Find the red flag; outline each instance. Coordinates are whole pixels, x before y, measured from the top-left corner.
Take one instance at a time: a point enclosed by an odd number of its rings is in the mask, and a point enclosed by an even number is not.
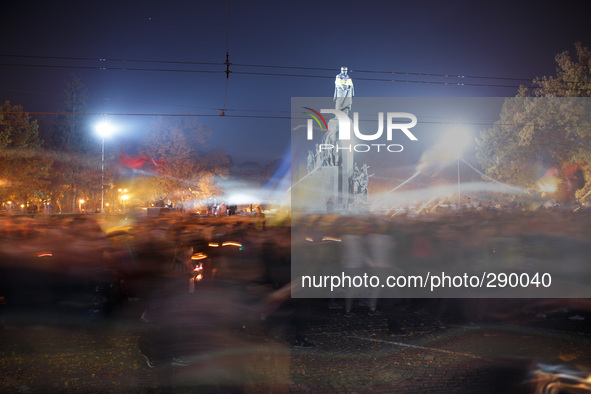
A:
[[[126,156],[121,150],[118,161],[124,167],[135,170],[144,172],[157,173],[161,172],[161,164],[157,163],[153,158],[146,156]]]
[[[558,171],[555,167],[551,167],[553,168],[548,169],[545,174],[544,176],[548,176],[557,175],[558,177]]]

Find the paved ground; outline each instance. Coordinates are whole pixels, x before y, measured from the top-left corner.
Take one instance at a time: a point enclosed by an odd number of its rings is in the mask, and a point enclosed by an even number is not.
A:
[[[479,321],[472,325],[449,314],[445,327],[433,325],[430,315],[406,311],[396,318],[406,335],[391,335],[386,316],[368,316],[366,307],[355,305],[353,317],[345,317],[342,310],[330,310],[325,300],[312,301],[305,331],[313,347],[297,348],[291,346],[294,333],[289,308],[283,309],[260,326],[237,330],[226,342],[228,346],[204,353],[187,352],[186,359],[193,364],[185,368],[163,365],[152,369],[148,368],[138,349],[138,338],[147,325],[141,322],[132,302],[109,319],[91,319],[81,315],[41,312],[4,315],[0,339],[0,392],[200,392],[242,392],[256,393],[281,392],[306,393],[310,392],[377,393],[455,393],[530,392],[523,382],[528,379],[528,369],[539,363],[572,366],[591,365],[591,314],[563,309],[543,314],[539,311],[520,310],[510,321]]]
[[[328,387],[332,391],[341,388],[361,392],[423,392],[436,393],[459,392],[463,393],[486,392],[526,392],[528,387],[520,385],[527,377],[527,370],[537,363],[546,363],[555,365],[576,364],[589,364],[591,357],[589,353],[591,338],[587,316],[577,315],[586,320],[572,320],[568,318],[578,314],[564,312],[544,317],[522,315],[521,321],[510,323],[493,322],[472,324],[450,319],[444,328],[433,325],[429,316],[409,313],[401,315],[400,324],[407,336],[389,335],[385,317],[368,317],[365,309],[359,306],[354,317],[344,319],[342,314],[331,312],[324,320],[324,324],[312,325],[310,338],[317,343],[313,351],[306,350],[293,355],[292,362],[303,367],[293,370],[292,378],[296,381],[309,381],[318,388]],[[320,366],[330,360],[331,366],[328,371]]]

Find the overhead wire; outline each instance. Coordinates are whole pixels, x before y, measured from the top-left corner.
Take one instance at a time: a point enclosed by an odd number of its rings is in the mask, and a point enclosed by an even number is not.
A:
[[[230,63],[228,62],[226,71],[218,70],[171,69],[149,68],[108,67],[87,66],[65,65],[32,64],[0,63],[0,66],[8,67],[9,66],[25,67],[48,68],[77,69],[98,70],[133,71],[165,72],[198,73],[225,74],[227,80],[229,77],[229,73],[244,75],[273,76],[280,77],[313,78],[334,79],[334,76],[278,73],[248,72],[246,71],[230,71],[229,68]],[[428,81],[376,78],[371,78],[357,77],[356,80],[360,80],[380,82],[426,84],[435,85],[458,86],[488,87],[503,88],[519,88],[521,85],[506,85],[481,83],[459,82]]]
[[[50,65],[6,63],[0,64],[0,66],[15,66],[74,68],[117,70],[140,71],[192,72],[202,72],[225,73],[228,79],[229,73],[239,73],[249,75],[282,76],[297,77],[330,78],[326,76],[293,74],[275,73],[262,73],[229,71],[229,66],[254,68],[285,69],[316,71],[333,71],[333,68],[297,66],[288,66],[261,64],[229,63],[229,15],[227,1],[226,2],[226,62],[207,62],[168,60],[145,59],[105,58],[77,57],[30,55],[0,54],[0,57],[54,60],[87,61],[137,63],[154,63],[186,65],[226,66],[226,71],[173,69],[145,68],[114,67],[61,65]],[[350,69],[350,71],[356,73],[383,74],[405,76],[417,76],[433,78],[480,79],[495,81],[518,81],[531,82],[533,78],[510,77],[479,75],[467,75],[455,73],[429,73],[391,70],[390,71],[380,70]],[[492,87],[514,87],[519,85],[473,84],[456,82],[452,83],[429,81],[424,81],[357,77],[356,79],[372,81],[402,82],[415,83],[433,83],[445,85],[458,85]],[[564,81],[568,83],[586,83],[583,81]]]
[[[164,72],[173,72],[196,73],[225,73],[224,71],[216,70],[204,70],[172,69],[150,68],[140,68],[118,67],[113,67],[68,65],[59,65],[41,64],[7,63],[0,63],[0,66],[10,67],[8,66],[25,67],[48,68],[75,69],[102,70],[131,71],[141,71]]]
[[[142,116],[149,117],[219,117],[219,114],[205,114],[183,113],[134,113],[90,112],[66,112],[44,111],[22,111],[30,115],[66,115],[89,116],[135,116],[140,117]],[[235,115],[227,114],[226,117],[235,118],[270,119],[309,119],[306,117],[281,116],[259,115],[245,115],[237,114]],[[463,125],[476,126],[492,126],[496,124],[503,126],[510,126],[514,124],[510,123],[500,123],[492,120],[490,121],[472,121],[462,122]],[[442,120],[440,121],[431,120],[422,120],[420,124],[443,125],[454,125],[458,122]],[[0,114],[19,114],[23,112],[10,111],[0,111]],[[374,120],[361,119],[360,122],[373,122]],[[591,126],[580,126],[588,128]]]
[[[230,71],[230,65],[238,66],[229,62],[229,53],[227,53],[227,58],[225,63],[217,63],[226,66],[226,70],[169,69],[167,68],[140,68],[97,66],[67,65],[34,64],[16,63],[0,63],[0,66],[9,67],[26,67],[49,68],[74,69],[100,70],[129,71],[166,72],[195,73],[226,74],[226,81],[228,81],[230,73],[242,75],[270,76],[281,77],[312,78],[333,79],[333,76],[322,75],[302,74],[275,73],[240,71]],[[466,82],[455,82],[420,80],[377,78],[356,77],[355,80],[381,82],[421,84],[429,85],[452,86],[487,87],[500,88],[509,88],[514,89],[519,88],[523,85],[511,84],[501,84]],[[512,80],[514,81],[525,80],[520,78],[496,77],[472,76],[456,76],[456,78],[476,78],[502,80]],[[393,72],[388,72],[393,75],[403,75],[440,76],[450,77],[453,75]],[[586,81],[562,81],[566,83],[584,84]],[[224,108],[226,105],[227,93],[225,94],[224,103]],[[569,88],[568,90],[578,91],[583,89],[577,89]],[[380,71],[374,71],[377,73],[387,73]],[[529,87],[534,87],[532,82]],[[557,90],[564,88],[554,88]],[[198,63],[205,64],[203,61]],[[255,67],[261,67],[259,64]],[[275,67],[283,67],[281,66],[272,66]]]
[[[174,104],[157,102],[137,100],[118,99],[114,98],[102,97],[87,96],[87,99],[127,103],[144,104],[162,106],[186,108],[199,109],[214,111],[222,111],[224,108],[199,106],[182,104]],[[232,112],[276,113],[284,113],[288,114],[292,111],[280,110],[256,109],[248,108],[243,109],[235,108],[226,108],[225,111]],[[0,91],[5,91],[27,93],[39,95],[56,96],[65,96],[65,93],[61,93],[37,91],[16,89],[0,88]]]
[[[64,112],[42,111],[24,111],[20,112],[16,111],[0,111],[0,114],[16,114],[25,113],[31,115],[66,115],[89,116],[140,116],[155,117],[159,116],[166,117],[219,117],[219,114],[201,114],[179,113],[178,114],[172,113],[120,113],[98,112]],[[289,116],[249,115],[225,115],[226,117],[243,118],[270,119],[293,119]]]
[[[184,61],[162,60],[133,59],[115,58],[78,57],[76,57],[37,55],[24,55],[4,54],[0,54],[0,57],[17,58],[45,59],[50,60],[63,60],[86,61],[98,61],[103,62],[110,61],[114,62],[145,63],[179,64],[188,65],[210,65],[219,66],[226,65],[222,62],[206,62]]]
[[[173,106],[220,111],[223,117],[227,111],[250,112],[277,112],[279,111],[228,109],[227,104],[229,73],[244,75],[307,78],[314,78],[333,79],[333,76],[323,75],[278,73],[230,70],[230,65],[240,67],[305,70],[312,71],[331,71],[332,69],[316,67],[286,66],[255,64],[229,63],[229,18],[228,5],[226,0],[226,63],[206,62],[180,61],[101,58],[49,56],[0,54],[0,57],[41,59],[50,60],[89,61],[99,61],[155,63],[169,64],[226,66],[226,70],[212,70],[173,68],[143,68],[79,65],[15,63],[0,63],[0,66],[75,69],[129,71],[174,72],[187,73],[193,73],[226,74],[226,81],[223,108],[203,107],[136,101],[134,102],[158,105]],[[399,83],[426,84],[430,85],[453,86],[489,87],[502,88],[519,88],[521,85],[484,83],[459,81],[439,81],[427,80],[356,77],[356,80],[365,81]],[[516,81],[532,81],[523,78],[466,75],[389,71],[367,70],[357,70],[353,72],[364,73],[420,76],[425,77],[438,77],[464,79],[476,79]],[[102,100],[129,102],[135,101],[104,98]]]
[[[373,70],[351,69],[348,71],[355,73],[372,73],[400,75],[425,76],[430,77],[462,78],[486,79],[495,80],[502,80],[525,81],[530,82],[532,79],[525,78],[505,77],[483,76],[470,75],[450,74],[426,73],[402,71],[381,71]],[[320,71],[333,71],[333,69],[325,68],[311,67],[289,66],[267,65],[234,63],[235,66],[248,67],[268,68],[285,69],[309,70]]]
[[[56,56],[22,55],[6,54],[0,54],[0,57],[17,58],[51,59],[60,60],[91,61],[103,61],[122,62],[157,63],[187,65],[202,65],[227,66],[228,62],[205,62],[185,61],[134,59],[112,58],[67,57]],[[523,81],[531,81],[531,78],[502,77],[494,76],[465,75],[459,74],[427,73],[403,71],[388,71],[355,69],[351,69],[350,72],[361,73],[404,75],[451,78],[476,79],[502,80]],[[231,63],[231,65],[238,67],[281,69],[286,69],[316,71],[334,71],[333,68],[312,67],[298,66],[289,66],[241,63]],[[226,7],[226,52],[229,52],[229,43],[228,10]]]

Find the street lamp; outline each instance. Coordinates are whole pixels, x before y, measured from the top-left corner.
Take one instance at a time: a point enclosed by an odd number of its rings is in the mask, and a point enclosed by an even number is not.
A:
[[[101,122],[96,126],[96,130],[98,134],[101,138],[102,153],[101,166],[101,213],[104,213],[104,154],[104,146],[105,138],[109,137],[113,133],[113,128],[110,123],[105,122]]]
[[[124,212],[126,212],[126,202],[129,198],[129,195],[126,194],[121,196],[121,199],[123,203],[124,208]],[[125,191],[127,191],[126,189]]]
[[[121,207],[124,205],[124,201],[128,199],[130,197],[125,194],[129,191],[127,189],[123,189],[119,188],[118,190],[119,194],[120,205],[120,209],[121,211]]]

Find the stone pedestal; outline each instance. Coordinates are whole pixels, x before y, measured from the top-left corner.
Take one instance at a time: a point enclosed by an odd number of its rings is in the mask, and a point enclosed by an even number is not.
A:
[[[296,198],[292,198],[292,209],[297,209],[305,211],[320,212],[325,213],[327,208],[326,203],[330,197],[336,202],[338,194],[339,174],[339,168],[336,166],[321,167],[310,173],[295,186],[292,192],[296,194]],[[336,209],[342,208],[340,204],[335,203],[335,210]]]
[[[336,117],[328,121],[328,130],[322,135],[322,139],[315,144],[315,150],[308,151],[307,162],[307,169],[308,173],[295,183],[292,187],[292,209],[310,212],[327,212],[326,203],[330,198],[333,202],[335,211],[349,211],[355,204],[355,194],[352,181],[355,165],[354,156],[355,137],[348,140],[341,141],[339,137],[339,123]],[[353,126],[349,118],[351,130]]]
[[[344,210],[348,210],[351,203],[352,197],[350,187],[350,180],[354,167],[354,152],[352,148],[354,144],[354,140],[346,141],[340,141],[339,138],[338,122],[335,117],[328,122],[329,135],[333,135],[337,137],[332,143],[339,148],[335,148],[335,155],[337,156],[338,178],[338,183],[337,190],[335,194],[336,198],[335,202],[337,207]],[[353,127],[351,123],[351,129]]]

